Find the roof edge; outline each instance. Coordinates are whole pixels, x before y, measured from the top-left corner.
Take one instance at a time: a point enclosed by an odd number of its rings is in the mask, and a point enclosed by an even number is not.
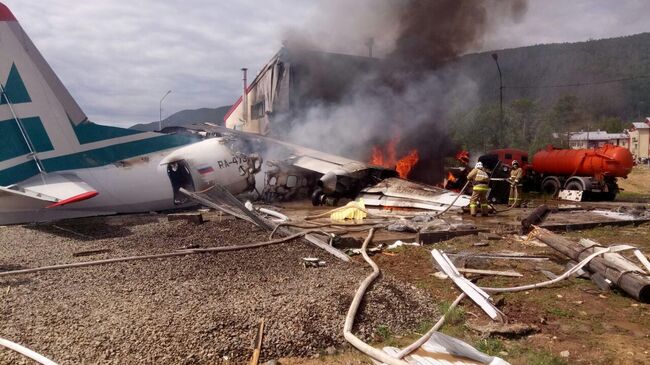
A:
[[[0,21],[17,21],[15,17],[8,7],[2,3],[0,3]]]

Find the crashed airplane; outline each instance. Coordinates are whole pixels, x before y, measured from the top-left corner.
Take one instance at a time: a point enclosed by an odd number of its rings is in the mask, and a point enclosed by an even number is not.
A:
[[[198,135],[145,132],[102,125],[91,122],[40,53],[7,7],[0,4],[0,131],[3,143],[0,147],[0,224],[10,224],[46,221],[87,216],[167,210],[195,204],[180,190],[201,191],[217,184],[236,194],[255,190],[255,176],[262,168],[262,159],[255,153],[243,153],[231,148],[231,138],[218,137],[205,139]],[[314,173],[319,176],[316,186],[310,188],[314,205],[335,202],[341,197],[354,198],[361,190],[396,174],[393,170],[268,139],[265,143],[279,143],[290,152],[285,163],[301,171]],[[458,207],[466,202],[458,201]]]

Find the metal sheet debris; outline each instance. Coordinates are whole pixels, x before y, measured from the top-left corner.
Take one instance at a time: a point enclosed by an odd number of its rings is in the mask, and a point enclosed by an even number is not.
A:
[[[437,264],[444,273],[449,276],[454,283],[484,311],[488,316],[494,320],[498,319],[501,315],[501,313],[489,300],[489,295],[484,291],[461,275],[448,257],[442,252],[434,248],[431,252],[434,259]]]
[[[584,193],[583,191],[573,190],[560,190],[558,197],[559,199],[569,201],[582,201]]]

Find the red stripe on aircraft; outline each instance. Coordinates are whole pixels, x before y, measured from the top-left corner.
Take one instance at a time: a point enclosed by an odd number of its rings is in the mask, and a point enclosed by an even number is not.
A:
[[[52,208],[69,204],[78,202],[92,198],[98,195],[98,191],[90,191],[62,200],[57,202],[46,207],[47,208]]]
[[[0,21],[16,21],[16,19],[12,13],[7,6],[6,6],[2,3],[0,3]]]

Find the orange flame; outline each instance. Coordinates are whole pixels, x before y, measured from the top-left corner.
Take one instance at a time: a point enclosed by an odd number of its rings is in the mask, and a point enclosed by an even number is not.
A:
[[[419,155],[418,151],[414,149],[410,151],[408,155],[399,160],[396,165],[396,169],[399,174],[400,178],[406,179],[412,169],[417,163],[419,159]]]
[[[452,182],[452,183],[457,181],[458,179],[449,171],[447,176],[447,180],[448,182]]]
[[[395,168],[397,171],[400,177],[406,179],[412,169],[417,163],[419,159],[419,154],[417,150],[412,150],[405,156],[398,160],[397,157],[396,147],[399,141],[399,137],[393,137],[383,149],[378,146],[374,146],[372,150],[372,154],[370,162],[372,164],[389,168]]]
[[[458,161],[466,165],[469,163],[470,155],[470,153],[469,152],[465,150],[462,150],[458,152],[455,157]]]

